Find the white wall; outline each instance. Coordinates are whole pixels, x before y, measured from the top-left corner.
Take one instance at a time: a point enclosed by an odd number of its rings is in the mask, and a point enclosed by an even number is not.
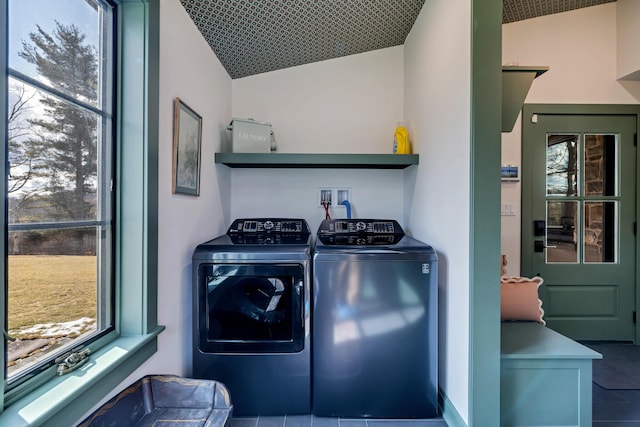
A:
[[[148,374],[166,374],[189,375],[191,363],[191,256],[196,245],[221,233],[226,229],[223,210],[229,204],[224,192],[219,190],[229,186],[229,175],[216,169],[214,162],[214,154],[218,149],[231,113],[231,79],[202,37],[179,1],[161,1],[160,6],[160,46],[159,147],[158,304],[158,323],[167,327],[158,337],[158,352],[123,383],[122,387]],[[172,194],[173,101],[177,96],[203,118],[202,145],[201,191],[199,197]]]
[[[640,80],[640,42],[640,24],[640,1],[636,0],[617,0],[616,6],[617,10],[617,76],[620,78]]]
[[[433,245],[439,255],[439,320],[440,354],[439,383],[443,391],[456,408],[464,421],[468,423],[469,405],[469,337],[470,181],[470,165],[471,33],[471,3],[467,0],[429,0],[424,6],[405,43],[405,115],[415,152],[420,154],[420,166],[415,176],[408,179],[406,184],[409,218],[409,229],[416,237]]]
[[[520,65],[549,66],[549,71],[534,80],[525,103],[637,104],[640,100],[640,82],[621,82],[616,80],[616,2],[503,25],[503,64],[517,61]],[[520,275],[520,201],[521,183],[502,183],[502,202],[515,204],[517,216],[502,216],[502,250],[508,257],[507,275]],[[521,165],[521,118],[517,119],[513,132],[502,134],[502,163]]]
[[[289,217],[298,217],[306,219],[314,235],[325,216],[323,208],[319,207],[317,196],[320,187],[339,188],[350,188],[351,194],[352,218],[385,218],[398,219],[401,223],[403,203],[403,171],[391,170],[328,169],[233,169],[232,174],[232,201],[231,218],[256,216]],[[335,207],[330,210],[332,218],[346,218],[346,207]]]
[[[285,69],[233,80],[233,117],[250,118],[271,123],[278,145],[278,152],[295,153],[391,153],[395,126],[403,117],[403,54],[402,45],[384,49]]]
[[[233,116],[271,122],[279,152],[286,153],[392,153],[395,124],[403,119],[403,46],[389,48],[285,69],[233,80]],[[231,218],[257,216],[305,217],[314,233],[324,216],[324,210],[318,206],[319,187],[350,188],[353,217],[393,218],[402,221],[403,199],[403,170],[291,169],[232,169],[231,174]],[[333,218],[346,217],[345,207],[336,207],[330,210]]]

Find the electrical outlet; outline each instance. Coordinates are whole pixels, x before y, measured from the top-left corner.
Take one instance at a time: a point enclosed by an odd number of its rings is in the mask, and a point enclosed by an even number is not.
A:
[[[327,203],[331,207],[335,206],[333,202],[334,200],[333,194],[333,190],[332,188],[328,188],[324,187],[326,188],[319,188],[318,193],[318,207],[323,207],[323,202]]]

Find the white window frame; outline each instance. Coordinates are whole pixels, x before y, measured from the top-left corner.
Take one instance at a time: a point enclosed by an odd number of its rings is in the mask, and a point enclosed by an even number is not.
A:
[[[116,136],[117,142],[116,183],[115,288],[115,330],[90,345],[92,351],[89,362],[75,372],[59,377],[55,377],[55,366],[8,392],[3,380],[0,395],[0,425],[22,426],[39,425],[73,425],[106,396],[122,381],[157,351],[157,336],[164,328],[157,324],[157,308],[158,140],[159,0],[119,0],[115,11],[118,91]],[[0,116],[6,118],[7,75],[0,82]],[[7,32],[0,32],[0,69],[6,70]],[[0,28],[7,28],[7,0],[0,0]],[[6,330],[4,322],[5,292],[0,292],[0,327]],[[6,144],[6,120],[2,119],[0,125],[4,148]],[[0,352],[1,367],[6,363],[4,352]],[[6,176],[6,165],[1,161],[2,177]],[[3,256],[6,250],[4,238],[0,244]],[[2,262],[0,274],[6,275],[6,266]],[[5,223],[7,219],[3,209],[0,215]]]

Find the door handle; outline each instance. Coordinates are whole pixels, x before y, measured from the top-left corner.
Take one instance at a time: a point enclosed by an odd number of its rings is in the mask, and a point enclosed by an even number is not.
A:
[[[545,248],[555,248],[558,246],[551,246],[545,245],[543,241],[541,240],[535,240],[534,243],[534,252],[543,252]]]

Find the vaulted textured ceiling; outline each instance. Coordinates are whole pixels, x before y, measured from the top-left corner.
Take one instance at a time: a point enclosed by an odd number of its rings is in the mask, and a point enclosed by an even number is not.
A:
[[[589,7],[597,5],[617,1],[615,0],[503,0],[503,11],[502,13],[503,23],[509,23],[551,14],[559,13],[581,8]]]
[[[375,0],[293,0],[180,0],[202,34],[232,78],[237,78],[264,72],[403,44],[423,5],[425,0]]]
[[[234,79],[275,70],[384,48],[403,44],[426,0],[180,0],[185,9],[230,76]],[[546,15],[611,2],[616,0],[503,0],[503,24]]]

